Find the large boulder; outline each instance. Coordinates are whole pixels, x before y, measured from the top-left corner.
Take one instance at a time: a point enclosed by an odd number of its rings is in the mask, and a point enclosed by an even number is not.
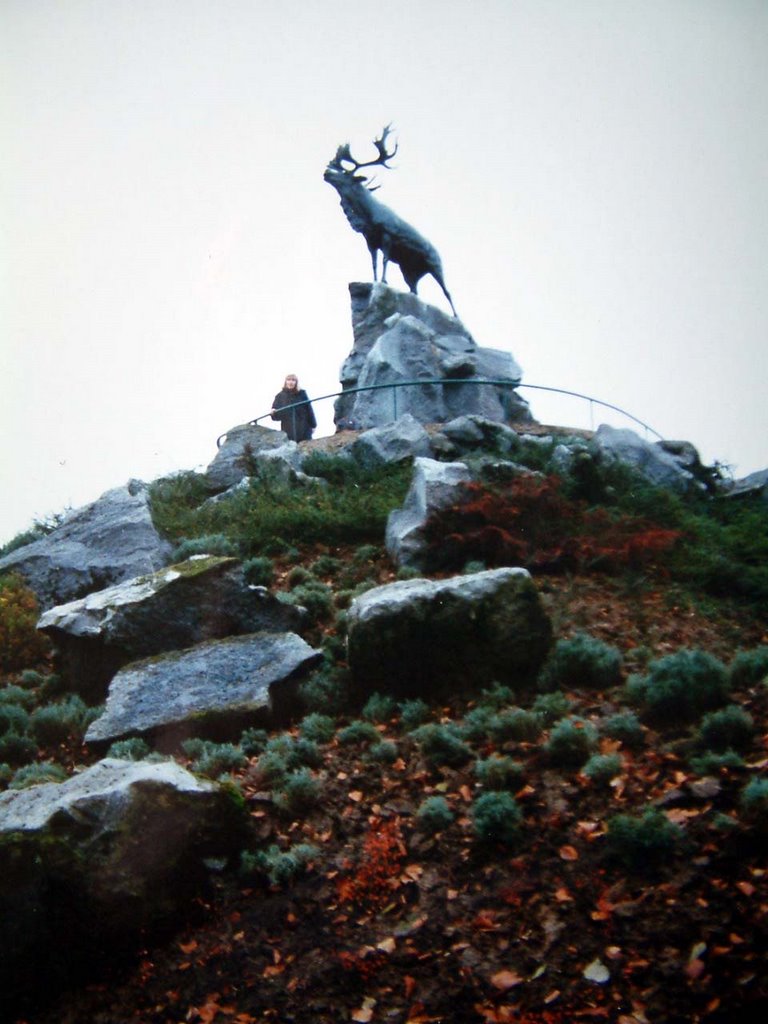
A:
[[[431,454],[431,449],[429,435],[420,422],[407,412],[398,419],[383,426],[370,429],[360,434],[348,448],[349,454],[361,465],[367,468],[373,468],[386,464],[407,461],[419,456],[427,456]]]
[[[379,692],[412,697],[437,692],[458,691],[466,694],[497,681],[515,687],[527,685],[535,677],[552,644],[552,628],[529,573],[523,568],[503,568],[441,580],[413,579],[373,588],[355,599],[348,612],[348,657],[353,679],[361,694]]]
[[[434,511],[450,506],[459,500],[463,486],[473,478],[468,466],[461,462],[445,463],[426,458],[415,458],[412,480],[402,508],[392,511],[388,518],[385,539],[386,547],[390,557],[399,565],[422,569],[425,558],[425,547],[424,528],[429,517]]]
[[[322,654],[293,633],[262,633],[203,643],[183,651],[173,652],[128,665],[116,674],[111,682],[105,712],[90,725],[85,738],[87,743],[104,744],[131,736],[150,736],[163,747],[172,748],[184,737],[202,735],[217,739],[238,737],[245,727],[254,724],[273,725],[285,720],[296,710],[296,689],[301,676],[322,659]]]
[[[145,930],[178,918],[206,877],[205,858],[235,854],[242,845],[245,825],[241,806],[225,788],[196,778],[173,761],[151,763],[106,759],[60,784],[51,783],[0,794],[0,988],[5,1005],[44,986],[72,980],[70,972],[79,966],[92,967],[92,960],[108,951],[111,956],[137,939]]]
[[[51,638],[56,650],[56,668],[69,688],[94,704],[103,700],[110,680],[123,665],[155,654],[190,647],[202,641],[261,631],[282,632],[300,629],[305,616],[300,608],[278,600],[264,588],[249,586],[244,578],[242,565],[236,559],[203,555],[103,590],[79,600],[49,609],[40,619],[37,627]]]
[[[257,475],[257,455],[279,449],[286,449],[286,454],[290,449],[288,436],[280,430],[260,426],[254,423],[236,425],[219,438],[219,450],[205,472],[206,480],[212,490],[223,491],[237,484],[245,477]]]
[[[0,560],[0,572],[11,571],[18,573],[35,593],[43,609],[79,598],[89,593],[155,570],[167,563],[172,548],[159,535],[152,522],[146,484],[132,480],[126,486],[109,490],[94,502],[68,514],[50,534],[14,551]]]
[[[635,469],[651,484],[683,493],[698,486],[696,478],[691,470],[691,456],[688,447],[681,446],[677,454],[665,448],[663,443],[650,443],[629,428],[616,428],[601,423],[593,438],[593,446],[604,460],[623,463]]]
[[[514,390],[521,378],[521,369],[508,352],[479,347],[460,321],[427,304],[411,293],[401,293],[380,282],[350,284],[354,340],[353,349],[341,368],[341,384],[345,391],[361,388],[368,389],[338,397],[335,408],[335,423],[365,429],[386,424],[407,412],[421,423],[445,422],[463,413],[475,413],[494,420],[526,422],[532,420],[528,405]],[[387,385],[424,380],[422,385],[394,388]],[[490,380],[503,382],[487,386],[461,381]]]

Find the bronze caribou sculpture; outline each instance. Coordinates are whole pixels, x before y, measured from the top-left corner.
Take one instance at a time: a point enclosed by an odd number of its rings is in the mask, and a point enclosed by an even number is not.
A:
[[[352,228],[364,236],[372,259],[374,282],[377,278],[377,258],[379,249],[382,254],[382,282],[386,283],[387,265],[391,261],[399,265],[404,278],[411,292],[417,295],[417,284],[422,277],[431,274],[443,291],[455,316],[457,315],[450,295],[444,282],[440,257],[434,247],[412,227],[371,194],[378,186],[370,185],[368,176],[356,174],[361,168],[380,166],[390,169],[388,162],[397,154],[397,143],[391,151],[387,151],[387,139],[392,127],[386,125],[380,137],[373,141],[379,155],[376,159],[360,163],[352,157],[349,144],[339,146],[334,157],[325,168],[324,180],[333,186],[339,194],[342,208]]]

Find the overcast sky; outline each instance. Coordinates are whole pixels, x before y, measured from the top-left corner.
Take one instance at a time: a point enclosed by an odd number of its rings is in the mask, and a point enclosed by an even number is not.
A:
[[[297,373],[311,397],[339,390],[339,370],[352,345],[347,282],[370,279],[370,261],[363,239],[351,230],[322,171],[339,143],[349,141],[359,160],[372,157],[371,140],[391,120],[400,144],[395,170],[378,174],[380,198],[434,242],[459,314],[479,344],[510,351],[523,368],[524,382],[579,391],[627,409],[666,437],[692,441],[705,460],[729,463],[737,476],[768,466],[765,339],[768,319],[768,5],[764,0],[264,0],[0,0],[0,182],[2,238],[0,309],[0,544],[41,517],[84,504],[112,486],[210,463],[219,433],[266,412],[287,371]],[[583,403],[523,390],[538,420],[576,426],[630,425]],[[422,297],[446,309],[444,297],[430,279],[419,286]],[[333,433],[331,403],[317,406],[320,434]],[[389,283],[405,287],[395,267]]]

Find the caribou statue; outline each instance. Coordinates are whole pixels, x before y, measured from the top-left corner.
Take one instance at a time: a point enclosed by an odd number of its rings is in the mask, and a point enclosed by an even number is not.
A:
[[[369,177],[356,173],[364,168],[380,166],[390,169],[389,161],[396,155],[398,145],[387,151],[387,139],[392,129],[389,124],[374,142],[379,157],[366,162],[359,162],[352,157],[349,144],[339,146],[334,157],[325,168],[324,180],[333,186],[339,194],[342,208],[352,228],[364,236],[372,259],[373,279],[377,280],[377,259],[379,249],[382,254],[382,282],[386,283],[387,265],[391,261],[399,265],[404,278],[411,292],[417,295],[417,284],[423,276],[431,274],[443,291],[455,316],[457,315],[450,295],[445,285],[440,257],[434,247],[412,227],[371,194],[380,186],[369,184]]]

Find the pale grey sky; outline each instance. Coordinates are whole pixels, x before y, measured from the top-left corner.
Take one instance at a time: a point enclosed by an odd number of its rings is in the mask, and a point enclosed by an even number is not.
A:
[[[379,174],[379,197],[437,245],[459,315],[480,344],[513,352],[528,382],[580,391],[627,409],[667,437],[693,441],[705,460],[731,463],[739,476],[768,465],[765,338],[768,321],[768,4],[760,0],[216,0],[0,0],[1,383],[0,544],[39,517],[84,503],[124,481],[204,466],[214,457],[216,435],[267,410],[286,372],[293,371],[313,397],[338,390],[339,369],[351,346],[347,283],[370,278],[370,261],[362,238],[351,231],[322,172],[341,141],[363,155],[386,122],[393,121],[400,145],[395,171]],[[523,390],[538,420],[590,427],[588,405]],[[420,286],[422,298],[446,306],[431,279]],[[322,433],[333,432],[329,403],[317,408]],[[593,422],[628,424],[595,409]],[[389,283],[404,288],[396,267]]]

